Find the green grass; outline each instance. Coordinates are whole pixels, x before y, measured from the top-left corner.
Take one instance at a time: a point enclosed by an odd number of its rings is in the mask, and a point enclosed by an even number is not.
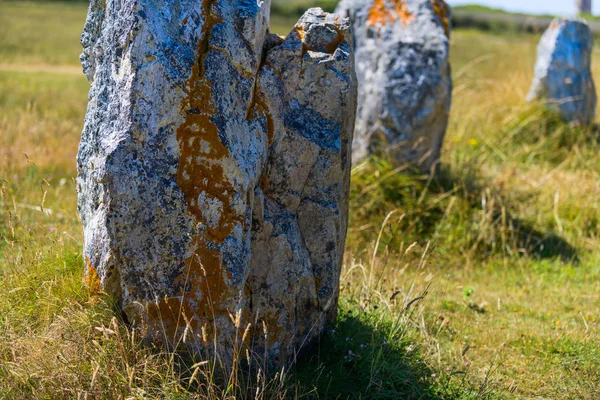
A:
[[[34,65],[38,68],[52,66],[72,66],[79,69],[79,56],[81,52],[79,41],[87,10],[87,2],[40,2],[36,3],[13,1],[0,1],[0,67],[12,64],[17,66]],[[297,3],[285,1],[276,3],[281,12],[274,14],[272,24],[274,32],[282,34],[287,34],[297,19],[299,10],[303,9],[307,1]]]
[[[595,399],[600,397],[600,242],[598,227],[600,215],[600,165],[597,127],[579,128],[566,125],[548,112],[523,102],[532,77],[537,36],[512,33],[497,35],[469,30],[455,30],[452,39],[452,60],[455,85],[452,115],[444,150],[442,171],[436,178],[410,176],[377,158],[357,166],[352,173],[351,216],[338,325],[321,341],[313,358],[306,359],[284,376],[264,377],[257,383],[241,372],[237,385],[220,384],[216,372],[232,377],[234,371],[219,371],[187,354],[166,352],[143,345],[124,324],[110,299],[91,295],[83,286],[83,268],[80,253],[82,234],[76,210],[75,157],[87,99],[88,82],[77,72],[78,38],[86,14],[83,5],[0,3],[0,236],[0,398],[247,398],[250,392],[257,398],[494,399],[552,398],[569,399]],[[277,32],[286,33],[296,18],[291,15],[274,17]],[[594,74],[600,74],[600,56],[594,54]]]
[[[329,12],[333,11],[339,0],[274,0],[272,3],[272,13],[276,15],[289,17],[297,19],[301,15],[309,8],[314,7],[320,7]]]
[[[85,19],[87,8],[85,4],[75,4],[61,3],[55,4],[20,2],[1,2],[0,7],[0,64],[37,64],[60,65],[77,65],[80,51],[79,38]]]
[[[455,6],[452,10],[459,11],[468,11],[488,13],[501,14],[507,14],[523,16],[528,16],[529,14],[514,12],[506,11],[505,9],[486,6],[475,4],[468,4],[470,5]],[[537,16],[554,17],[551,15],[545,14],[547,15],[539,15]]]

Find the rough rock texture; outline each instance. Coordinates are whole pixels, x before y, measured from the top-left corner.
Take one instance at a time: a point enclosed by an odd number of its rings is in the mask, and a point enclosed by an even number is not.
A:
[[[597,99],[594,82],[591,72],[591,60],[593,45],[592,34],[585,20],[559,18],[554,20],[543,36],[538,46],[538,56],[535,68],[535,77],[527,98],[529,102],[537,99],[544,100],[552,109],[557,109],[560,115],[568,122],[577,122],[583,124],[590,124],[594,118]]]
[[[335,12],[350,18],[353,25],[359,85],[359,104],[353,149],[353,158],[357,160],[371,153],[384,153],[392,157],[400,166],[408,163],[427,172],[438,162],[447,126],[451,101],[452,84],[449,60],[449,7],[441,0],[342,0]]]
[[[247,0],[132,0],[114,1],[92,0],[82,39],[84,71],[92,83],[87,114],[78,157],[79,210],[83,221],[88,284],[101,287],[117,299],[129,321],[145,329],[149,338],[166,338],[169,343],[182,339],[195,350],[208,350],[215,337],[225,354],[251,323],[244,342],[260,355],[266,354],[273,363],[281,365],[316,338],[336,315],[339,279],[347,227],[349,178],[357,92],[349,22],[314,8],[308,11],[285,40],[268,32],[270,1]]]

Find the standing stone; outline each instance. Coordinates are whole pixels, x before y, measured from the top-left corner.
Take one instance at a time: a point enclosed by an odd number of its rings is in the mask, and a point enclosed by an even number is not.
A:
[[[437,165],[447,127],[451,102],[452,85],[449,55],[450,9],[442,0],[342,0],[336,11],[340,15],[350,17],[354,31],[359,89],[359,106],[353,148],[355,161],[370,154],[387,154],[399,165],[410,164],[426,172]]]
[[[592,0],[576,0],[577,13],[581,14],[591,14],[592,12]]]
[[[181,340],[194,350],[210,351],[214,339],[226,359],[230,359],[234,340],[243,340],[250,350],[267,357],[273,365],[282,365],[321,334],[336,317],[339,281],[347,226],[351,148],[357,93],[349,22],[314,8],[308,11],[285,40],[268,32],[270,1],[240,0],[124,0],[119,2],[92,0],[82,38],[84,71],[92,83],[78,158],[79,209],[84,227],[84,250],[88,282],[116,298],[129,322],[146,330],[146,336],[173,344]]]
[[[545,101],[550,108],[556,109],[563,119],[568,122],[575,122],[588,125],[594,120],[597,98],[594,82],[591,72],[591,61],[593,45],[593,37],[588,25],[584,20],[578,19],[556,18],[543,36],[538,46],[538,53],[535,68],[535,76],[527,100],[532,101],[537,99]]]

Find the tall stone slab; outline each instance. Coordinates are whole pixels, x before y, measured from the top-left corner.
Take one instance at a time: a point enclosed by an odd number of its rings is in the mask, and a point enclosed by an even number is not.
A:
[[[538,46],[534,80],[531,88],[527,97],[528,101],[540,100],[559,113],[564,120],[587,125],[594,120],[597,98],[594,81],[591,72],[591,62],[593,46],[593,39],[591,31],[587,23],[581,19],[556,18],[543,35]]]
[[[452,85],[449,55],[450,9],[442,0],[342,0],[335,12],[350,19],[354,30],[359,88],[359,104],[353,149],[355,161],[371,154],[386,154],[399,165],[410,164],[426,173],[439,162],[443,141],[447,127],[451,102]]]
[[[100,287],[119,302],[127,319],[150,337],[174,344],[181,340],[196,351],[217,350],[230,359],[232,345],[250,325],[243,339],[251,351],[268,357],[273,365],[282,365],[319,336],[336,315],[339,280],[347,226],[349,179],[357,90],[349,22],[314,8],[308,11],[285,40],[269,33],[269,1],[227,0],[132,0],[114,1],[92,0],[82,39],[84,71],[92,83],[78,158],[79,209],[84,229],[84,251],[88,282]]]
[[[580,14],[591,14],[592,12],[592,0],[576,0],[576,4],[577,12]]]

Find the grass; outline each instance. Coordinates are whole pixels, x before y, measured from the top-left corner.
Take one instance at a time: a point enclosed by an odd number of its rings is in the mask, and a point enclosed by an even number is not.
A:
[[[1,2],[0,25],[0,64],[10,64],[77,65],[80,51],[80,47],[78,38],[84,21],[87,8],[85,4],[55,3]]]
[[[504,14],[508,14],[524,16],[528,16],[530,15],[525,13],[511,12],[504,9],[492,7],[476,4],[469,4],[467,5],[457,6],[453,7],[453,10],[468,11],[489,13]],[[537,14],[538,16],[553,17],[552,15],[541,15]]]
[[[243,398],[510,399],[535,398],[590,399],[600,398],[600,274],[598,129],[567,126],[546,111],[523,103],[532,76],[537,36],[512,33],[500,35],[467,30],[453,32],[452,57],[455,85],[452,115],[444,151],[442,172],[435,178],[411,176],[377,158],[355,167],[352,177],[351,216],[338,325],[321,342],[314,356],[283,374],[264,376],[257,382],[186,354],[166,352],[143,345],[121,320],[110,299],[89,293],[82,284],[81,230],[76,208],[74,160],[86,105],[88,83],[77,71],[78,37],[86,12],[82,5],[0,3],[0,167],[0,383],[0,398]],[[290,29],[292,17],[275,17],[279,33]],[[594,75],[600,74],[600,57],[594,53]],[[238,376],[238,382],[220,378]]]
[[[296,19],[301,15],[309,8],[318,6],[329,12],[333,11],[339,0],[274,0],[272,3],[272,13],[279,16],[284,16]]]
[[[524,33],[530,33],[539,34],[546,30],[556,16],[548,14],[540,15],[538,14],[534,15],[515,12],[511,12],[501,9],[478,5],[465,5],[453,7],[452,12],[452,26],[464,29],[469,28],[493,32],[501,34],[508,31]],[[588,22],[594,36],[598,38],[600,31],[600,19],[592,15],[582,15]]]

